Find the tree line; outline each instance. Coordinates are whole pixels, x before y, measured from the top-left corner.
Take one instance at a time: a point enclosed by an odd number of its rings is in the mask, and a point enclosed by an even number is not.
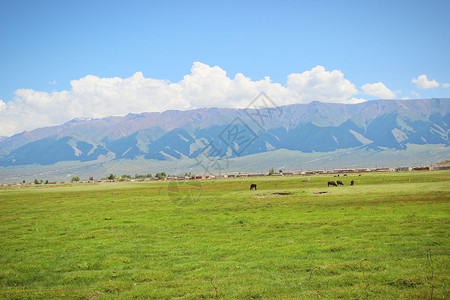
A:
[[[168,177],[169,175],[166,174],[166,172],[160,172],[155,174],[155,176],[154,177],[151,173],[147,174],[136,174],[133,176],[126,174],[124,174],[121,176],[116,175],[112,173],[109,176],[101,178],[101,180],[110,180],[123,181],[133,179],[139,179],[154,178],[163,179]],[[34,179],[33,183],[37,185],[40,184],[48,184],[50,180]],[[73,176],[71,179],[72,182],[77,182],[81,180],[79,176]],[[88,180],[93,182],[94,178],[95,177],[91,176]],[[26,180],[23,180],[23,183],[26,183]]]

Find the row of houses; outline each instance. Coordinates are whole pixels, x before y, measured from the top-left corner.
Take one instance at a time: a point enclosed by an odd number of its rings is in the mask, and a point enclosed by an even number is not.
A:
[[[323,170],[313,170],[293,172],[289,172],[275,173],[271,175],[268,173],[247,173],[243,174],[239,173],[235,174],[204,175],[182,176],[171,176],[164,179],[154,178],[130,179],[125,181],[132,182],[154,181],[165,180],[193,180],[210,179],[233,178],[258,177],[269,176],[289,176],[331,174],[346,174],[357,173],[380,172],[418,171],[441,170],[450,170],[450,166],[432,166],[428,167],[408,167],[386,168],[365,168],[345,169]],[[84,183],[106,183],[117,182],[117,180],[84,180],[86,181],[68,182],[49,182],[45,184]],[[13,183],[9,184],[1,184],[0,186],[9,186],[32,185],[39,185],[41,184],[29,183]]]
[[[408,167],[386,168],[365,168],[345,169],[323,170],[313,170],[293,172],[289,172],[275,173],[271,175],[268,173],[247,173],[212,175],[197,175],[189,177],[188,176],[174,177],[169,177],[165,180],[180,180],[203,179],[233,178],[248,177],[277,176],[309,175],[332,174],[346,174],[357,173],[380,172],[387,172],[410,171],[417,171],[440,170],[449,170],[450,167],[444,167],[433,166],[429,167]]]

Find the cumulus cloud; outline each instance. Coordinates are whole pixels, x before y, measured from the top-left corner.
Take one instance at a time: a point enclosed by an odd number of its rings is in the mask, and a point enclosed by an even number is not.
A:
[[[217,66],[212,67],[196,61],[191,68],[191,73],[187,75],[180,81],[175,83],[165,80],[146,78],[140,71],[128,78],[100,78],[96,76],[90,75],[80,79],[71,81],[71,90],[47,93],[26,89],[20,89],[16,91],[14,100],[6,103],[0,100],[0,135],[11,135],[22,131],[47,126],[57,125],[75,118],[100,118],[115,115],[123,115],[130,113],[152,112],[173,109],[184,110],[205,107],[229,107],[233,108],[246,107],[262,90],[278,105],[282,105],[315,101],[350,103],[357,103],[365,100],[353,98],[358,92],[354,84],[344,78],[344,74],[338,70],[327,71],[323,66],[318,66],[302,73],[293,73],[288,76],[286,85],[273,82],[269,77],[256,81],[239,73],[232,78],[228,76],[224,70]]]
[[[356,104],[366,102],[367,100],[360,98],[352,98],[348,100],[348,103],[351,104]]]
[[[450,87],[450,83],[442,83],[442,87]]]
[[[413,78],[412,81],[414,83],[420,88],[423,89],[435,88],[439,86],[439,83],[435,80],[428,80],[427,76],[424,74],[419,76],[417,77],[419,78]]]
[[[396,93],[392,91],[388,88],[381,82],[377,82],[379,83],[374,83],[372,84],[368,83],[363,85],[361,88],[365,94],[374,96],[378,97],[382,99],[393,99],[397,97]]]
[[[325,70],[324,66],[316,66],[310,71],[306,71],[300,74],[292,74],[288,76],[287,85],[288,89],[294,93],[297,97],[296,98],[303,102],[308,102],[312,100],[339,102],[344,102],[357,92],[356,86],[348,80],[344,78],[344,74],[338,70],[334,70],[330,72]]]

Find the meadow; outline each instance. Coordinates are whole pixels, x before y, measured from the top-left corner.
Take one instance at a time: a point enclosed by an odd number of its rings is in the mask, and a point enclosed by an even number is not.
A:
[[[327,299],[449,299],[449,243],[450,171],[418,171],[414,172],[352,174],[340,178],[345,186],[327,187],[327,181],[337,179],[330,175],[290,176],[184,181],[131,182],[0,187],[0,299],[43,299],[56,298],[99,299],[122,298],[190,299],[209,298],[232,299],[306,299],[320,297]],[[257,183],[258,191],[249,191],[250,183]],[[354,186],[349,185],[350,180],[356,181]]]

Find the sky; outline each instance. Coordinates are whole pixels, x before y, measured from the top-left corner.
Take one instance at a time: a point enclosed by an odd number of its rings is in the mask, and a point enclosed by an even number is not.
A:
[[[375,1],[301,1],[225,1],[63,0],[0,0],[0,136],[8,136],[40,127],[57,125],[76,118],[99,118],[116,115],[173,109],[184,110],[205,107],[246,107],[262,90],[278,105],[306,103],[313,101],[355,103],[376,99],[450,98],[450,1],[379,0]]]

